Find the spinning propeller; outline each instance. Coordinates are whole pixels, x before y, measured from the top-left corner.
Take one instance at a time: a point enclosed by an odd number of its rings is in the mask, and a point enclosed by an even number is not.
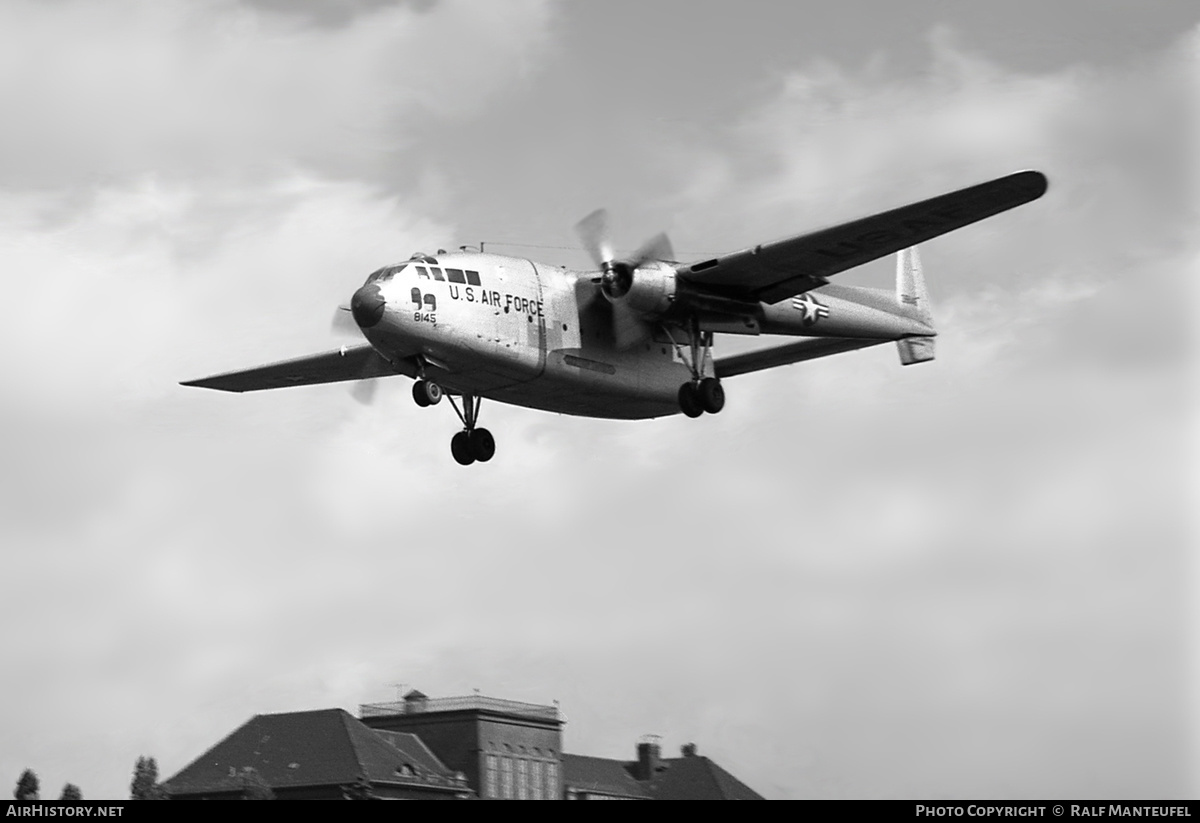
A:
[[[334,335],[340,337],[354,337],[361,341],[362,337],[362,332],[349,307],[339,306],[334,313],[331,325],[331,330]],[[369,405],[373,402],[377,385],[377,379],[365,376],[358,379],[350,390],[351,396],[362,405]]]
[[[616,259],[609,229],[607,210],[598,209],[581,220],[575,227],[582,244],[601,273],[600,286],[611,307],[613,336],[618,349],[627,349],[650,336],[652,328],[636,311],[620,300],[632,289],[636,270],[648,262],[673,260],[674,255],[671,243],[664,232],[643,243],[628,259]]]

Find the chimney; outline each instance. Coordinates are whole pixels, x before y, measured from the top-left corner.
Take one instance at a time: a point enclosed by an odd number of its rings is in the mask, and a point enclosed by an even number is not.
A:
[[[425,711],[426,705],[428,699],[426,695],[415,689],[404,696],[404,712],[409,714],[414,713],[419,713]]]
[[[681,746],[681,753],[683,757],[694,757],[697,752],[697,747],[695,743],[687,743]]]
[[[637,745],[637,762],[636,779],[646,781],[654,779],[660,766],[661,749],[659,735],[650,734],[642,736]]]

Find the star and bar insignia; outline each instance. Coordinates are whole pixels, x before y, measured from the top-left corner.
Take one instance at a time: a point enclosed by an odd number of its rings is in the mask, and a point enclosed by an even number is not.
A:
[[[830,312],[829,308],[809,293],[805,293],[792,298],[791,303],[792,307],[803,312],[802,322],[806,326],[815,324],[818,320],[829,316]]]

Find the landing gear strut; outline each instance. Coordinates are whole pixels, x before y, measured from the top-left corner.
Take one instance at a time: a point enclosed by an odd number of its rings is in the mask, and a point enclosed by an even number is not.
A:
[[[448,398],[464,426],[464,430],[456,434],[451,441],[451,451],[454,458],[460,465],[469,465],[474,462],[487,462],[494,456],[496,447],[494,438],[488,429],[476,428],[482,398],[472,395],[462,395],[463,406],[462,410],[452,395]]]
[[[462,465],[469,465],[475,462],[487,462],[494,456],[496,448],[494,437],[486,428],[476,428],[482,398],[474,395],[462,395],[463,404],[461,409],[452,395],[446,395],[441,386],[431,380],[419,379],[413,386],[413,398],[418,406],[427,407],[439,403],[443,396],[447,396],[464,427],[451,441],[451,451],[455,460]]]
[[[716,414],[725,407],[725,392],[719,380],[715,377],[702,377],[711,355],[712,332],[700,332],[698,319],[693,317],[690,322],[690,355],[672,338],[676,350],[691,372],[691,381],[680,386],[678,394],[679,407],[685,415],[691,418],[699,417],[705,412]]]

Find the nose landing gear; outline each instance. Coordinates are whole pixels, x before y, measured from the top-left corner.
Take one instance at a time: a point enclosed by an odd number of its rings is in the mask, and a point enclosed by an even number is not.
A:
[[[443,395],[443,390],[438,384],[427,380],[419,380],[414,383],[412,391],[414,400],[419,407],[427,407],[439,403]]]

